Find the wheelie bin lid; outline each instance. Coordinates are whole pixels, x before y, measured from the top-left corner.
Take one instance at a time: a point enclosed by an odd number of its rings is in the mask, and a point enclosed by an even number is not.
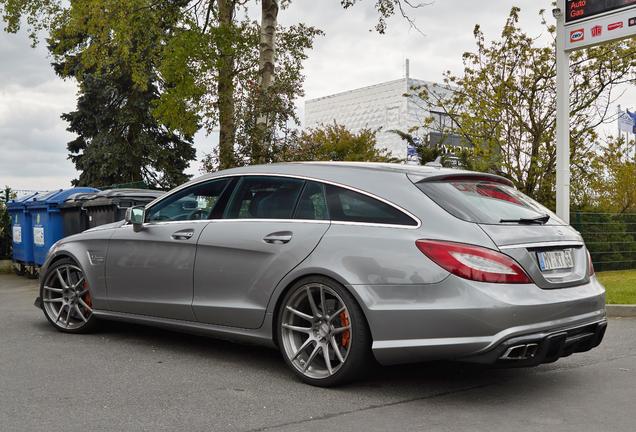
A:
[[[39,192],[35,192],[10,200],[6,203],[6,206],[8,210],[14,210],[19,209],[25,206],[28,201],[33,199],[35,197],[41,193]]]
[[[64,190],[61,189],[57,191],[52,192],[41,197],[38,196],[28,202],[28,206],[32,208],[46,208],[57,207],[72,195],[78,193],[91,193],[98,192],[98,189],[83,187],[77,187]]]
[[[93,199],[97,196],[99,192],[80,192],[70,195],[66,200],[58,206],[61,208],[65,208],[80,207],[87,201]]]
[[[105,190],[98,193],[91,199],[84,203],[84,207],[92,207],[110,205],[117,202],[121,199],[134,199],[148,203],[165,194],[164,191],[141,189],[108,189],[110,190]]]

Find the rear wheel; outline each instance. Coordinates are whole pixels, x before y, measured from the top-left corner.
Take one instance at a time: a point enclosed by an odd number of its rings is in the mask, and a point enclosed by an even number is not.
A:
[[[358,304],[345,288],[330,279],[322,277],[310,277],[300,281],[291,288],[283,300],[278,316],[278,339],[280,348],[286,362],[303,381],[312,385],[328,387],[345,383],[354,379],[366,368],[369,357],[371,339],[366,321]]]
[[[93,330],[96,324],[96,320],[93,316],[91,292],[82,269],[73,261],[69,259],[63,259],[53,264],[47,271],[43,278],[40,294],[42,301],[42,308],[47,319],[57,330],[73,333],[84,333]]]

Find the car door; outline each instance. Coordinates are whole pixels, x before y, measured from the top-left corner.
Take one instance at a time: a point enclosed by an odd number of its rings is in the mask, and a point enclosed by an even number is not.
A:
[[[262,324],[268,302],[278,282],[290,271],[308,256],[328,229],[330,224],[322,185],[294,178],[271,176],[243,176],[235,189],[222,219],[215,220],[206,225],[199,238],[195,268],[193,309],[198,320],[206,323],[245,328],[258,328]]]
[[[117,230],[110,241],[107,259],[107,281],[109,305],[114,311],[174,319],[195,321],[192,309],[193,287],[193,273],[197,240],[212,216],[215,208],[220,205],[222,195],[231,185],[231,180],[226,178],[202,182],[177,191],[158,202],[146,210],[145,222],[141,231],[135,232],[131,225],[126,225]]]

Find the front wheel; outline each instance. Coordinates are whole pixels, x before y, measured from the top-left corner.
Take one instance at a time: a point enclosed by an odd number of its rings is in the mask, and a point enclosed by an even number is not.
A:
[[[48,321],[58,330],[71,333],[85,333],[93,330],[96,324],[96,319],[92,313],[92,299],[89,287],[82,269],[70,259],[63,259],[50,266],[42,280],[40,295],[42,302],[42,308]]]
[[[325,387],[338,385],[355,379],[365,368],[369,359],[371,339],[368,327],[362,311],[356,301],[344,287],[328,278],[320,277],[311,277],[300,281],[291,288],[283,300],[278,315],[277,327],[279,346],[286,362],[299,377],[308,384]]]

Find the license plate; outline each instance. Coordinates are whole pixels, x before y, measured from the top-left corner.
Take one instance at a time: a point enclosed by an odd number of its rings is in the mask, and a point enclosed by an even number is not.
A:
[[[560,269],[568,269],[574,267],[573,257],[571,249],[565,249],[565,250],[538,252],[537,255],[540,269],[544,271]]]

